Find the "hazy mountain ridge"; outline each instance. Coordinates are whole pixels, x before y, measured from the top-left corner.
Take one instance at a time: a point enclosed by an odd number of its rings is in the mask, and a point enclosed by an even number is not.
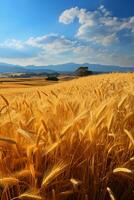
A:
[[[86,66],[91,70],[95,72],[125,72],[134,71],[134,67],[124,67],[108,65],[94,64],[85,63],[81,64],[73,63],[60,64],[56,65],[38,66],[31,65],[25,66],[15,65],[3,63],[0,63],[0,73],[46,73],[63,72],[71,72],[75,71],[78,67],[82,66]]]

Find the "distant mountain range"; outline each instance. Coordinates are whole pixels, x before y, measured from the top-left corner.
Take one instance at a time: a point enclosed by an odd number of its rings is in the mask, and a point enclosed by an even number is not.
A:
[[[0,73],[49,73],[60,72],[58,73],[67,72],[71,72],[75,71],[78,67],[83,66],[90,68],[88,69],[94,72],[134,72],[134,67],[124,67],[108,65],[95,64],[83,63],[84,64],[69,63],[56,65],[38,66],[30,65],[26,66],[12,65],[13,64],[0,63]]]

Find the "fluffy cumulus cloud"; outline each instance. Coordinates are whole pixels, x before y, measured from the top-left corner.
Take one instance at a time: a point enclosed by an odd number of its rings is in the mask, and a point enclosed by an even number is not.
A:
[[[8,40],[10,39],[7,40],[0,44],[0,48],[7,48],[20,50],[24,48],[24,46],[22,42],[18,40],[14,39],[12,39]]]
[[[84,9],[76,7],[65,10],[61,14],[59,18],[59,22],[68,25],[72,23],[78,23],[77,29],[75,35],[70,38],[68,36],[60,35],[56,33],[53,33],[36,37],[30,37],[24,40],[9,39],[0,44],[0,62],[7,62],[17,64],[30,65],[28,64],[42,65],[55,64],[71,62],[82,63],[89,62],[89,63],[112,64],[120,65],[125,66],[134,66],[134,17],[124,18],[118,18],[112,15],[113,14],[104,7],[105,6],[101,6],[94,11],[88,11]],[[65,28],[63,26],[60,24],[61,28]]]
[[[33,48],[29,45],[26,44],[26,41],[24,41],[13,39],[9,39],[7,40],[2,43],[0,43],[0,56],[1,60],[3,58],[9,58],[7,59],[12,58],[10,59],[18,58],[22,58],[26,59],[27,58],[31,58],[37,55],[39,51],[37,48]]]
[[[87,40],[85,41],[96,43],[104,46],[108,46],[112,44],[120,42],[120,37],[119,39],[118,35],[120,32],[128,30],[129,32],[129,36],[133,38],[134,28],[134,17],[127,18],[121,19],[113,16],[111,12],[109,11],[102,5],[97,10],[93,11],[88,11],[85,9],[80,9],[77,7],[69,9],[64,11],[59,18],[59,22],[66,24],[70,24],[71,23],[77,18],[79,22],[80,25],[78,30],[77,31],[76,36],[80,39]]]
[[[51,54],[57,54],[66,52],[71,51],[73,51],[74,47],[78,45],[78,42],[74,40],[71,40],[65,37],[66,36],[62,36],[55,34],[48,34],[50,35],[46,35],[41,37],[32,38],[34,37],[28,39],[26,42],[26,44],[31,46],[34,47],[42,49],[45,52]]]
[[[0,53],[0,57],[2,61],[5,61],[6,56],[7,57],[7,61],[13,62],[18,60],[18,65],[20,61],[22,63],[35,64],[53,64],[69,62],[75,62],[77,61],[77,57],[79,58],[83,53],[84,52],[89,53],[88,51],[90,48],[77,40],[73,39],[70,39],[62,35],[54,34],[47,34],[49,35],[45,35],[38,37],[31,37],[24,41],[12,39],[4,42],[0,44],[0,49],[1,49]],[[5,54],[5,51],[9,53]],[[82,59],[81,57],[82,61],[84,61],[83,57]]]

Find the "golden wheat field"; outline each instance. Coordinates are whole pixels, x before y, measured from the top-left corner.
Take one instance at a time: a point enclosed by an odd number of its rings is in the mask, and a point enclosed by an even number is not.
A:
[[[126,74],[116,74],[111,74],[87,77],[48,86],[38,87],[33,87],[26,89],[0,89],[0,194],[1,200],[15,200],[19,199],[30,200],[134,200],[134,74],[130,73]]]

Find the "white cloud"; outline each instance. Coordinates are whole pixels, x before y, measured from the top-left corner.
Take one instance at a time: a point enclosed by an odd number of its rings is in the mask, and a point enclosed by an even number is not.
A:
[[[85,9],[80,9],[77,7],[69,9],[64,11],[59,18],[60,23],[68,24],[72,23],[76,18],[79,23],[79,27],[76,31],[76,35],[71,38],[66,37],[66,36],[53,33],[36,37],[30,37],[25,40],[9,39],[0,44],[0,62],[8,62],[13,64],[30,65],[43,65],[65,63],[69,62],[84,63],[86,62],[91,63],[110,64],[114,65],[130,66],[134,66],[134,55],[133,57],[134,49],[134,39],[133,43],[129,41],[134,35],[134,17],[132,17],[121,19],[111,15],[113,14],[107,10],[104,6],[100,6],[97,10],[93,11],[88,11]],[[127,47],[124,46],[125,37],[128,38]]]
[[[31,46],[34,47],[42,49],[42,51],[50,54],[58,54],[70,51],[72,51],[75,46],[77,43],[77,41],[73,40],[71,40],[63,36],[60,36],[56,34],[48,34],[50,35],[45,35],[41,37],[31,38],[30,38],[25,42],[26,44]]]
[[[83,44],[82,44],[78,41],[74,39],[72,40],[62,35],[63,36],[61,36],[57,34],[48,34],[50,35],[45,35],[38,37],[31,37],[24,41],[18,40],[8,40],[0,44],[0,50],[1,48],[0,55],[1,61],[4,61],[6,58],[8,62],[12,63],[15,61],[18,65],[18,60],[22,65],[22,63],[35,64],[41,64],[45,63],[46,64],[50,64],[55,63],[55,64],[63,62],[64,63],[70,60],[74,61],[74,56],[75,58],[75,63],[77,59],[76,57],[79,57],[81,53],[86,52],[87,52],[86,47],[84,48]],[[2,47],[4,50],[5,48],[8,55],[3,54]],[[20,48],[18,48],[17,44],[21,44]],[[33,53],[35,55],[32,55],[32,51]],[[12,42],[15,41],[14,43]]]
[[[76,16],[77,17],[79,13],[79,11],[78,7],[75,7],[64,11],[62,14],[59,18],[59,22],[66,24],[68,24],[72,23]]]
[[[58,54],[70,51],[72,51],[75,46],[77,45],[78,41],[69,39],[62,35],[61,36],[57,34],[48,34],[50,35],[45,35],[38,37],[31,37],[24,41],[12,39],[9,40],[9,39],[0,44],[0,48],[6,49],[10,49],[14,50],[23,51],[21,52],[28,50],[35,49],[37,50],[38,48],[38,52],[45,52],[51,54]]]
[[[0,47],[7,48],[16,49],[17,50],[21,50],[25,47],[24,46],[23,42],[20,41],[15,39],[9,39],[7,40],[3,43],[0,44]]]
[[[56,39],[58,36],[57,34],[47,34],[49,35],[45,35],[37,37],[30,37],[25,43],[30,46],[41,48],[44,47],[42,46]]]
[[[125,30],[129,30],[130,32],[130,36],[133,37],[134,27],[134,17],[127,18],[121,19],[111,15],[113,14],[109,11],[102,5],[97,10],[93,11],[88,11],[85,9],[81,9],[77,8],[77,7],[65,10],[61,15],[59,19],[59,22],[66,24],[72,23],[75,19],[76,18],[78,19],[80,26],[78,30],[77,31],[76,35],[79,39],[83,39],[87,41],[99,44],[105,46],[113,44],[119,41],[121,39],[118,37],[118,33]]]
[[[50,35],[45,35],[37,37],[31,37],[24,41],[18,40],[8,40],[0,44],[0,62],[6,62],[14,64],[29,65],[42,65],[55,64],[71,62],[79,63],[83,63],[87,62],[90,63],[113,64],[120,65],[133,66],[134,64],[133,54],[129,52],[122,52],[120,47],[118,51],[116,48],[110,50],[108,47],[109,43],[111,44],[113,41],[118,40],[115,33],[107,36],[108,37],[102,37],[99,35],[92,37],[92,40],[94,40],[98,43],[103,43],[103,46],[94,46],[87,42],[80,41],[75,38],[73,40],[57,34],[48,34]],[[5,47],[7,51],[8,50],[5,54],[4,52]],[[20,46],[17,44],[21,44]]]

